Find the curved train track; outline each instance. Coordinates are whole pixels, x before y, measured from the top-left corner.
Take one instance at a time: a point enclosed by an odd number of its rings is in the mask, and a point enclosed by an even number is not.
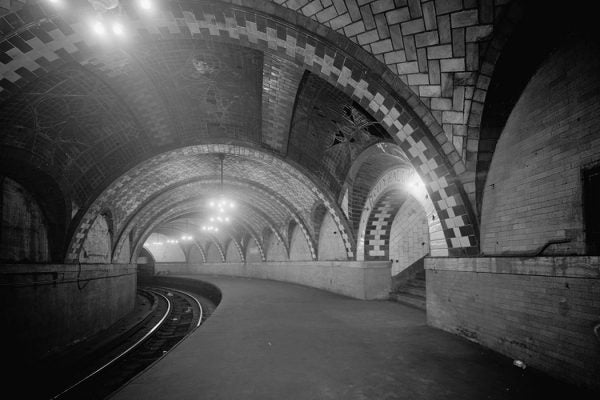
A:
[[[105,398],[162,357],[203,322],[210,314],[214,308],[212,302],[202,296],[174,288],[158,287],[150,287],[139,290],[147,297],[153,299],[156,305],[155,311],[126,334],[117,342],[112,342],[104,348],[96,350],[89,358],[93,358],[93,368],[77,377],[73,376],[68,384],[64,384],[63,389],[50,398],[55,399],[100,399]]]

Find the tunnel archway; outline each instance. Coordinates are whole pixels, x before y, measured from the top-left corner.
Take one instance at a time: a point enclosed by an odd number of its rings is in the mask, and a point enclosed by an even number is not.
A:
[[[299,31],[296,35],[314,40],[337,54],[332,60],[340,60],[331,65],[327,56],[320,52],[310,59],[300,57],[296,60],[294,56],[301,55],[300,49],[306,50],[306,43],[297,40],[294,47],[283,49],[260,40],[244,42],[245,46],[288,60],[293,59],[303,64],[304,68],[348,95],[377,121],[401,147],[414,166],[419,169],[424,181],[435,200],[440,215],[450,207],[455,215],[461,212],[461,226],[475,227],[464,231],[476,231],[476,223],[470,215],[471,207],[458,178],[465,170],[460,156],[448,142],[435,119],[415,95],[396,77],[384,73],[380,66],[371,56],[364,54],[364,58],[373,61],[374,75],[362,60],[363,56],[356,58],[336,47],[328,31],[323,31],[320,37],[306,31]],[[239,46],[239,37],[236,32],[218,24],[199,9],[187,10],[187,3],[175,3],[175,7],[180,7],[193,18],[183,19],[182,23],[188,26],[189,32],[201,32],[209,37]],[[112,59],[113,65],[108,58],[98,62],[88,54],[79,53],[78,59],[86,68],[95,69],[95,65],[105,65],[97,71],[103,76],[109,75],[116,62],[124,67],[122,71],[138,71],[140,66],[126,57],[116,57]],[[450,249],[457,247],[459,253],[476,251],[477,239],[475,234],[464,236],[454,227],[445,227],[448,235],[452,232],[460,240],[452,241]],[[267,17],[283,30],[292,29],[290,25],[285,25],[286,13],[277,13]],[[264,11],[244,10],[238,23],[250,24],[250,19]],[[70,43],[71,37],[54,41],[51,45],[73,51]],[[86,178],[89,182],[105,182],[119,175],[112,173],[103,173],[104,179],[94,179],[90,176]],[[162,23],[157,20],[131,22],[139,24],[149,24],[150,31],[156,30]],[[237,6],[219,3],[215,10],[220,13],[228,10]],[[353,249],[353,238],[349,235],[347,239],[349,257],[355,257]],[[150,122],[138,118],[136,130],[145,131],[144,125]],[[93,50],[98,43],[87,35],[82,36]],[[87,223],[89,218],[82,213],[74,224]],[[355,46],[349,40],[335,37],[351,47]],[[72,27],[74,32],[83,32],[75,23]],[[263,10],[264,4],[256,3],[256,10]],[[136,110],[142,110],[142,104],[132,104]],[[94,198],[99,190],[88,191]],[[184,141],[188,140],[185,132],[180,132]],[[74,259],[71,249],[66,259]],[[262,32],[255,32],[256,38],[262,38]],[[447,218],[443,217],[441,223],[445,226]],[[165,121],[172,120],[172,116],[165,116]],[[278,10],[269,5],[269,11]],[[140,152],[146,157],[152,153]],[[312,22],[307,19],[307,26],[311,26]],[[148,130],[156,133],[156,127]],[[151,75],[144,78],[152,80]],[[8,69],[14,65],[9,63]]]

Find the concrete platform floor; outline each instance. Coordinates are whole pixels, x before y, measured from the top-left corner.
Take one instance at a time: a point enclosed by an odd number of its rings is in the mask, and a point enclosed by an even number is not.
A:
[[[271,281],[195,275],[187,277],[212,282],[223,291],[223,300],[208,321],[162,359],[115,394],[114,399],[416,399],[519,399],[556,398],[563,395],[575,399],[593,397],[528,369],[522,370],[512,365],[513,361],[456,336],[428,327],[422,311],[391,302],[381,301],[361,301],[306,287]]]

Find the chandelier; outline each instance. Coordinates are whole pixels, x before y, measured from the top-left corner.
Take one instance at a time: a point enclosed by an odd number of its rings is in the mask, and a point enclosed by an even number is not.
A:
[[[98,38],[112,43],[114,39],[126,39],[132,32],[125,23],[123,3],[128,3],[124,6],[129,9],[135,9],[141,17],[146,16],[151,17],[160,5],[161,0],[87,0],[87,7],[79,3],[68,0],[43,0],[58,13],[73,11],[79,12],[86,19],[89,30]]]
[[[219,153],[218,157],[220,161],[220,179],[219,196],[216,198],[208,200],[207,204],[209,209],[211,210],[211,214],[208,219],[209,223],[202,225],[201,230],[211,232],[219,232],[219,226],[223,224],[228,224],[232,218],[230,214],[235,208],[235,202],[234,202],[226,197],[223,192],[223,166],[225,154]]]

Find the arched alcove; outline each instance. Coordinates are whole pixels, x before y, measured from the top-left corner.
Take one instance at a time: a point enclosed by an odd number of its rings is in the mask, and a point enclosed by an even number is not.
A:
[[[320,227],[318,247],[318,260],[346,260],[347,258],[345,251],[344,244],[340,233],[337,229],[336,225],[330,213],[326,213],[322,218],[322,221],[319,225]]]
[[[299,226],[296,224],[293,229],[291,233],[290,244],[290,254],[289,259],[293,261],[307,261],[312,260],[312,256],[305,236]]]
[[[163,262],[186,262],[186,258],[183,250],[178,243],[173,243],[172,239],[161,233],[153,233],[145,240],[144,246],[152,255],[156,263]]]
[[[0,260],[8,262],[45,262],[50,261],[50,256],[48,238],[48,229],[46,220],[40,207],[33,195],[17,182],[9,178],[0,179],[1,193],[1,198],[0,247]]]
[[[257,244],[254,238],[251,237],[248,242],[246,249],[246,261],[249,262],[263,262],[259,246]]]

